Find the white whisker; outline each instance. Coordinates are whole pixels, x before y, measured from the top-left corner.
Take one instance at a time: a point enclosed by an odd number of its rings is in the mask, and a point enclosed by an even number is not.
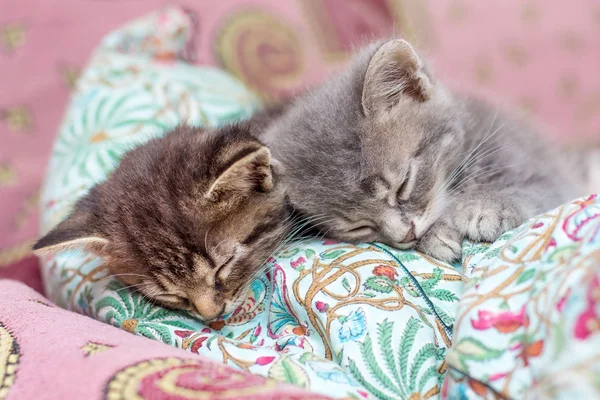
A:
[[[139,274],[133,273],[123,273],[119,274],[113,274],[102,278],[97,281],[99,282],[103,280],[115,277],[126,276],[133,276],[146,278],[150,279],[151,278],[146,275]]]
[[[496,121],[497,116],[497,112],[496,112],[489,127],[487,132],[477,146],[470,150],[466,157],[458,164],[449,176],[442,183],[438,189],[434,193],[432,197],[435,198],[441,192],[445,190],[448,186],[452,184],[455,179],[465,170],[467,169],[476,162],[475,160],[478,156],[477,151],[489,140],[493,137],[505,126],[508,121],[498,127],[495,131],[490,134],[491,129]]]

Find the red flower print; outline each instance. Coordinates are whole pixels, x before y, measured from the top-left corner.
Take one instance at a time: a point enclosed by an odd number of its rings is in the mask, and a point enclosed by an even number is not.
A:
[[[600,331],[600,316],[596,313],[596,309],[600,300],[600,282],[597,275],[593,279],[588,287],[586,296],[587,300],[587,306],[583,313],[578,316],[574,331],[575,337],[582,340],[586,339],[588,336],[594,332]]]
[[[155,53],[154,58],[157,61],[161,63],[168,64],[173,64],[176,59],[176,55],[175,53],[166,51],[167,52],[159,52]]]
[[[502,333],[510,333],[515,331],[522,326],[527,326],[528,320],[525,311],[525,304],[518,313],[504,312],[495,313],[491,311],[481,310],[478,311],[478,320],[471,320],[473,328],[477,330],[486,330],[493,327],[498,331]]]
[[[190,336],[195,333],[195,331],[187,330],[175,330],[174,332],[178,337],[182,338],[186,338]]]
[[[315,304],[316,307],[319,312],[322,313],[326,312],[329,308],[329,306],[328,304],[321,301],[317,301]]]
[[[323,245],[327,245],[338,244],[339,242],[335,240],[334,240],[327,239],[323,241]]]
[[[268,364],[272,362],[275,358],[274,356],[263,356],[256,359],[255,364],[263,366]]]
[[[468,384],[475,393],[480,396],[484,397],[487,393],[488,389],[485,385],[478,381],[473,379],[468,379]]]
[[[215,330],[220,330],[225,326],[225,322],[221,320],[217,320],[219,321],[214,321],[210,323],[209,324],[210,328],[214,329]]]
[[[209,338],[207,337],[202,337],[193,342],[193,343],[191,347],[191,352],[196,353],[198,353],[199,348],[201,348],[203,343]]]
[[[372,270],[373,275],[380,276],[385,276],[391,280],[391,281],[395,281],[397,279],[398,275],[397,271],[393,267],[386,265],[378,265]]]
[[[528,356],[531,357],[535,357],[539,356],[542,352],[543,350],[544,344],[543,340],[538,340],[532,344],[528,346],[527,345],[526,351]]]
[[[544,342],[540,339],[531,344],[526,344],[523,351],[516,357],[523,359],[524,366],[529,366],[529,358],[537,357],[542,353],[544,346]]]
[[[303,336],[308,335],[308,331],[306,327],[302,326],[298,326],[292,329],[292,333],[293,333],[298,336]]]

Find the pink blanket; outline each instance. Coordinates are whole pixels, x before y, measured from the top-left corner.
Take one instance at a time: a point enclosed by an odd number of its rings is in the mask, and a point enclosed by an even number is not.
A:
[[[59,308],[22,283],[0,279],[0,399],[112,399],[131,399],[135,398],[180,400],[193,399],[326,399],[321,396],[306,392],[296,387],[283,384],[215,363],[197,355],[154,341],[135,336],[116,328]]]

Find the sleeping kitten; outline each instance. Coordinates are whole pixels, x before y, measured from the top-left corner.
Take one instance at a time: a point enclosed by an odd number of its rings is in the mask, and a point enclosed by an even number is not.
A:
[[[454,93],[435,79],[410,44],[403,40],[393,40],[375,44],[362,51],[342,73],[295,101],[294,105],[265,131],[262,137],[278,160],[283,164],[289,199],[298,211],[309,216],[326,216],[322,229],[329,237],[352,242],[381,241],[398,248],[414,248],[441,260],[451,261],[461,257],[461,241],[466,237],[475,241],[493,241],[503,232],[519,225],[526,219],[586,193],[583,183],[583,171],[522,122],[481,101]]]
[[[33,249],[39,254],[71,248],[84,248],[102,256],[111,273],[146,296],[170,308],[186,309],[208,321],[233,311],[246,297],[248,284],[288,233],[290,210],[285,200],[285,192],[274,171],[269,150],[250,134],[250,125],[245,123],[205,132],[189,127],[181,127],[126,154],[113,174],[104,182],[93,187],[86,196],[78,201],[69,217],[36,243]]]

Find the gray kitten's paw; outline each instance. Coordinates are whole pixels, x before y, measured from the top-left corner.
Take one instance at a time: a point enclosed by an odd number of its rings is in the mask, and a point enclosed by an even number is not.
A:
[[[470,199],[462,202],[457,205],[454,215],[454,223],[468,238],[474,241],[492,242],[505,232],[520,225],[526,218],[520,207],[511,200],[502,198],[485,197]]]
[[[458,229],[453,225],[443,221],[438,221],[429,229],[419,241],[416,246],[417,250],[430,256],[438,260],[446,262],[452,262],[460,259],[462,252],[462,235]]]

